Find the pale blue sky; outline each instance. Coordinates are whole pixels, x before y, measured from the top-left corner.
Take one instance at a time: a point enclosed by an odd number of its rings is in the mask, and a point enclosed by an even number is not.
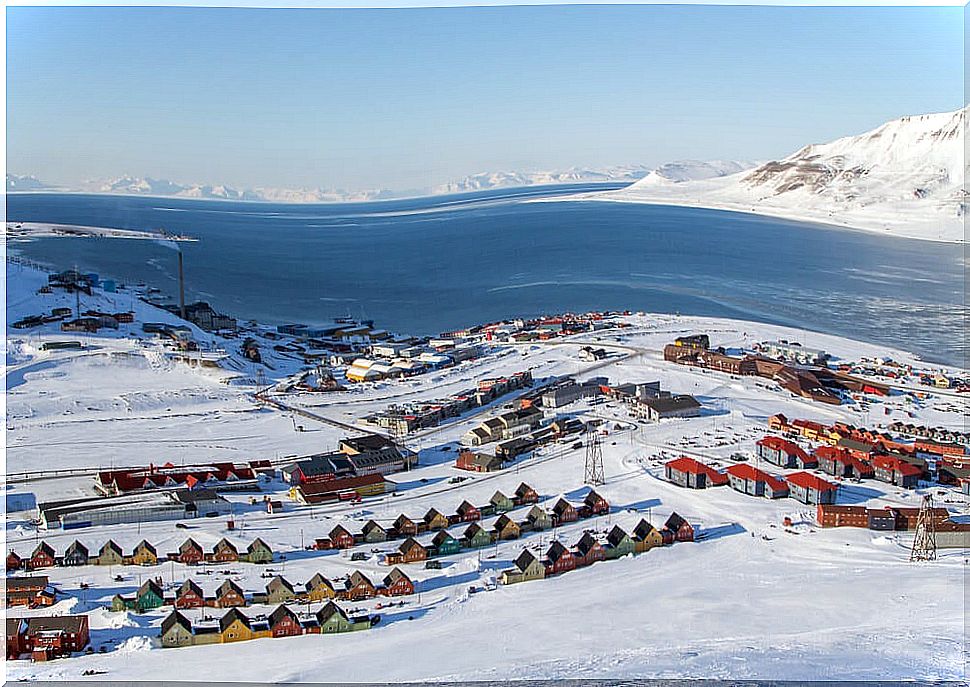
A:
[[[956,109],[963,104],[963,8],[832,8],[640,6],[555,6],[387,10],[268,10],[176,8],[7,8],[7,169],[66,184],[123,173],[242,186],[309,186],[421,188],[480,171],[660,163],[682,158],[766,159],[783,155],[802,145],[862,131],[899,115]]]

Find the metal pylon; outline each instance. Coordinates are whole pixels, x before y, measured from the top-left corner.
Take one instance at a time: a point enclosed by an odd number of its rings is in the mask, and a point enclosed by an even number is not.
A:
[[[918,515],[913,546],[911,552],[910,561],[931,561],[937,559],[937,549],[935,537],[935,521],[933,515],[933,498],[928,494],[924,496]]]
[[[602,453],[599,436],[594,427],[587,425],[586,436],[585,483],[593,486],[597,486],[605,484],[605,475],[603,463]]]

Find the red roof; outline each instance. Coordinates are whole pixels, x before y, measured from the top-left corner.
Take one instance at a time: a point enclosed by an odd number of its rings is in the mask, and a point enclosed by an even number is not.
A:
[[[787,476],[786,479],[790,484],[806,489],[813,489],[820,492],[832,491],[837,490],[838,486],[808,472],[799,472]]]
[[[872,459],[872,466],[897,472],[904,476],[917,476],[922,475],[922,468],[907,462],[894,456],[875,455]]]
[[[785,481],[778,477],[754,467],[749,464],[738,464],[730,466],[726,470],[727,473],[738,478],[758,482],[764,482],[776,491],[787,487]]]
[[[682,456],[666,463],[666,467],[681,472],[692,474],[705,474],[713,485],[722,485],[727,483],[728,479],[726,475],[692,458],[686,456]]]
[[[804,450],[796,444],[792,442],[776,436],[766,436],[756,443],[772,449],[778,450],[790,455],[794,455],[804,460],[809,457]]]
[[[315,495],[324,494],[353,489],[360,487],[378,483],[385,481],[382,475],[378,473],[374,473],[361,476],[334,479],[319,483],[300,484],[299,489],[305,495]]]

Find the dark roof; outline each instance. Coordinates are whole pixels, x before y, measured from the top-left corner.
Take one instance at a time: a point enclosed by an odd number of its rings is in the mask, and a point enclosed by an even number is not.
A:
[[[100,552],[102,554],[110,550],[116,551],[119,555],[123,554],[122,548],[116,543],[112,540],[109,540],[101,547]]]
[[[180,586],[178,590],[179,595],[186,593],[190,591],[194,592],[200,596],[203,596],[203,592],[200,586],[191,579],[186,579]]]
[[[574,506],[563,498],[560,498],[556,503],[553,508],[553,512],[559,515],[563,512],[569,509],[575,510]]]
[[[344,438],[339,442],[357,452],[379,451],[386,448],[397,448],[394,442],[389,438],[379,434],[373,433],[358,437]]]
[[[22,576],[20,577],[10,577],[6,579],[6,587],[8,591],[17,590],[25,588],[38,587],[47,587],[49,578],[46,576]]]
[[[222,538],[213,547],[214,551],[218,551],[222,549],[228,549],[234,552],[237,552],[236,546],[226,538]]]
[[[192,629],[191,622],[177,610],[173,610],[163,621],[161,625],[161,634],[165,634],[171,630],[174,626],[178,625],[184,628],[187,632],[191,633]]]
[[[663,398],[648,398],[641,401],[644,405],[648,405],[651,409],[660,414],[693,408],[700,408],[701,404],[692,396],[688,395],[679,395]]]
[[[351,586],[355,586],[360,583],[365,583],[372,588],[374,586],[370,579],[366,575],[360,571],[354,571],[350,576],[349,581]]]
[[[591,550],[600,544],[595,537],[589,532],[585,532],[577,544],[577,548],[582,555],[586,555]]]
[[[502,514],[496,521],[493,526],[497,529],[503,529],[510,524],[518,527],[518,524],[510,517],[506,514]]]
[[[217,597],[220,597],[230,591],[234,591],[243,596],[243,591],[236,583],[231,580],[225,580],[219,587],[217,590]]]
[[[305,585],[308,591],[322,585],[333,589],[333,585],[331,581],[320,573],[316,572]]]
[[[496,491],[490,499],[490,503],[494,504],[500,501],[511,501],[511,499],[505,495],[500,491]]]
[[[679,530],[682,525],[688,522],[674,511],[670,516],[665,523],[664,528],[673,531]]]
[[[225,500],[218,493],[213,490],[206,488],[198,488],[194,489],[179,489],[173,492],[173,497],[181,503],[190,504],[204,502],[220,501]]]
[[[88,619],[86,615],[68,615],[64,616],[54,616],[34,617],[22,619],[27,622],[27,634],[44,631],[61,631],[76,634],[80,632],[88,623]]]
[[[547,558],[551,561],[556,561],[565,555],[570,554],[569,549],[556,539],[550,546],[547,552]]]
[[[281,604],[269,615],[269,623],[272,628],[274,626],[279,622],[285,618],[288,617],[297,623],[299,623],[299,619],[295,613],[285,605]]]
[[[537,560],[533,554],[528,549],[524,549],[515,560],[516,567],[521,571],[525,572],[529,566]]]
[[[269,546],[260,538],[257,538],[247,546],[247,551],[251,553],[258,548],[263,548],[267,550],[271,550]]]
[[[459,505],[457,511],[459,514],[463,514],[469,511],[478,511],[478,508],[466,500]]]
[[[316,616],[319,623],[322,624],[328,621],[335,614],[340,616],[346,620],[347,616],[345,612],[341,608],[331,601],[328,601],[321,609],[317,611]]]
[[[445,530],[441,530],[433,538],[432,542],[435,546],[439,546],[444,543],[451,541],[455,541],[455,538],[449,533]]]
[[[610,544],[615,547],[621,543],[623,539],[628,538],[629,535],[621,528],[617,525],[612,528],[608,535],[607,539]]]
[[[535,492],[530,486],[523,482],[517,488],[515,494],[521,496],[528,492]]]
[[[419,542],[412,537],[408,537],[399,547],[399,552],[406,553],[413,549],[416,546],[422,548],[424,548]]]
[[[156,554],[156,550],[154,546],[146,540],[143,540],[135,546],[134,550],[137,551],[141,549],[147,550],[153,554]]]
[[[641,540],[653,532],[655,529],[653,525],[642,518],[633,531],[635,536]]]
[[[220,631],[224,633],[235,620],[241,620],[244,625],[248,628],[251,627],[250,619],[237,608],[234,607],[221,617],[219,623]]]
[[[402,571],[398,567],[394,567],[384,578],[384,584],[388,586],[403,578],[410,582],[410,578]]]
[[[180,546],[179,551],[181,552],[189,548],[195,549],[199,551],[203,551],[201,545],[197,543],[193,538],[186,539]]]
[[[32,556],[42,552],[46,553],[52,557],[55,555],[55,551],[51,545],[44,541],[41,541],[33,551]]]
[[[272,578],[267,584],[267,590],[277,587],[281,586],[292,592],[295,592],[293,585],[287,580],[281,576],[277,575]]]
[[[160,598],[163,598],[164,592],[160,585],[154,579],[149,579],[140,586],[137,591],[138,596],[150,591],[151,592]]]
[[[80,541],[74,540],[68,547],[65,552],[65,557],[75,552],[83,554],[85,556],[89,554],[87,547],[83,545]]]
[[[365,534],[376,529],[385,532],[385,528],[373,520],[369,520],[363,527],[362,530]]]

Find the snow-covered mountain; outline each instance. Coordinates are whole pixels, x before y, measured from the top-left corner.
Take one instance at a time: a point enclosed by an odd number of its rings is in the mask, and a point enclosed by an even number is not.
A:
[[[963,218],[968,203],[964,149],[968,107],[954,112],[902,117],[864,133],[821,144],[808,145],[785,158],[760,165],[754,169],[719,177],[681,182],[651,174],[627,188],[599,196],[605,199],[688,205],[728,209],[822,222],[918,238],[953,241],[963,241]]]
[[[745,161],[726,161],[722,160],[706,161],[684,160],[664,164],[651,171],[636,184],[639,187],[649,187],[655,185],[662,185],[709,179],[735,174],[754,167],[756,163]]]
[[[458,193],[503,188],[539,185],[623,181],[633,182],[644,177],[651,171],[648,167],[638,166],[622,166],[603,169],[593,169],[573,168],[563,171],[519,172],[514,171],[484,172],[471,175],[459,180],[440,185],[433,189],[433,193],[438,194]]]
[[[52,189],[52,187],[33,176],[27,175],[19,175],[8,173],[6,175],[6,192],[29,191],[35,191]]]

